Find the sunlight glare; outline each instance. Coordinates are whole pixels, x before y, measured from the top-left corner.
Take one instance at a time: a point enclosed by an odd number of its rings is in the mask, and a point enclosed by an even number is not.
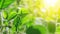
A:
[[[51,6],[55,6],[55,5],[57,1],[58,0],[44,0],[44,5],[47,7]]]

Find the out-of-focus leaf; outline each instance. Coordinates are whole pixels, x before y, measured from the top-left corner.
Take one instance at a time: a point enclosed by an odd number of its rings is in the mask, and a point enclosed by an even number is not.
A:
[[[60,32],[60,24],[57,24],[57,28],[56,31],[59,32]]]
[[[31,20],[25,24],[27,25],[25,26],[29,27],[33,25],[34,23],[34,18],[31,18]]]
[[[17,14],[15,11],[11,11],[7,12],[8,11],[3,11],[2,15],[3,13],[3,18],[7,19],[8,21],[14,18]]]
[[[34,25],[36,26],[32,26],[28,28],[27,27],[26,34],[47,34],[47,31],[45,27],[38,25]]]
[[[14,18],[15,16],[16,18],[17,13],[15,12],[10,12],[10,14],[8,16],[8,20],[10,20]]]
[[[22,19],[20,20],[22,20],[22,24],[25,24],[30,21],[33,17],[33,15],[31,14],[29,14]]]
[[[21,16],[21,18],[23,18],[29,14],[27,13],[22,13]]]
[[[11,29],[12,32],[10,33],[13,34],[16,32],[16,27],[13,25]]]
[[[21,18],[23,18],[29,14],[29,11],[27,9],[23,8],[21,8],[18,13],[19,15],[20,13]]]
[[[56,24],[53,22],[49,22],[48,25],[48,31],[51,33],[55,33],[56,29]]]
[[[4,11],[3,14],[3,18],[5,18],[6,19],[8,15],[7,11]]]
[[[3,34],[8,34],[6,32],[8,31],[4,31]]]
[[[18,25],[19,27],[21,23],[20,16],[19,18],[18,14],[14,20],[14,23],[13,23],[17,30],[18,27]]]
[[[0,9],[8,7],[11,3],[12,3],[16,0],[0,0]]]
[[[18,13],[21,14],[21,12],[24,14],[30,13],[29,12],[27,9],[23,8],[21,8]]]
[[[2,1],[4,0],[0,0],[0,7],[1,9]]]
[[[4,21],[4,25],[7,26],[8,26],[8,21]]]

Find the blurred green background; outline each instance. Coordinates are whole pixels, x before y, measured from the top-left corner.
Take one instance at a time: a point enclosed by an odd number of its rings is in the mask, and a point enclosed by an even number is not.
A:
[[[0,0],[0,34],[60,34],[60,0]]]

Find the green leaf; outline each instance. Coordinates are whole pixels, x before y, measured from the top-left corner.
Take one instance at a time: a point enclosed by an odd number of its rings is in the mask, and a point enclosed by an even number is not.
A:
[[[14,34],[16,31],[16,27],[14,26],[12,26],[11,31],[12,31],[11,34]]]
[[[13,23],[16,28],[16,31],[19,25],[20,27],[21,21],[19,15],[18,14],[14,20],[14,23]]]
[[[8,21],[4,21],[5,26],[8,26]]]
[[[27,25],[25,26],[29,27],[33,25],[34,23],[34,19],[31,20],[25,24]]]
[[[22,19],[20,20],[22,20],[22,24],[25,24],[29,22],[33,17],[33,15],[31,14],[29,14]]]
[[[36,25],[32,26],[28,28],[27,27],[26,34],[47,34],[47,29],[44,27],[40,25]]]
[[[56,31],[59,32],[60,32],[60,24],[57,24]]]
[[[3,13],[3,18],[5,18],[6,19],[8,15],[7,11],[3,11],[2,15]]]
[[[0,0],[0,7],[1,9],[2,1],[4,0]]]
[[[23,18],[29,14],[27,13],[23,13],[22,15],[21,13],[21,18]]]
[[[2,15],[3,13],[3,18],[8,20],[8,21],[14,18],[17,14],[15,11],[11,11],[7,12],[8,11],[3,11]]]
[[[28,14],[30,12],[25,8],[21,8],[18,13],[21,14],[22,11],[22,14]]]
[[[48,29],[50,33],[55,33],[56,29],[56,24],[53,22],[49,22],[48,25]]]
[[[7,7],[16,0],[0,0],[0,9],[2,9]]]
[[[8,21],[16,17],[17,13],[13,11],[12,13],[11,11],[9,15],[8,13]]]

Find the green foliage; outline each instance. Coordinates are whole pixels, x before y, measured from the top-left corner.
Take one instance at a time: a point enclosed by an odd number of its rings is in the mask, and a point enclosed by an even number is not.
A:
[[[18,14],[14,20],[14,23],[13,23],[16,28],[16,31],[19,25],[20,25],[21,21],[20,16],[19,18]]]
[[[9,10],[7,10],[8,8],[6,9],[6,11],[4,10],[2,14],[3,14],[3,17],[5,21],[2,22],[5,24],[5,26],[7,26],[8,27],[10,25],[10,22],[13,18],[12,25],[11,25],[11,28],[10,28],[12,32],[12,34],[14,34],[14,32],[21,31],[21,28],[23,30],[23,28],[22,27],[25,25],[27,28],[26,28],[26,34],[47,34],[48,31],[51,33],[55,33],[55,30],[56,30],[56,24],[52,22],[49,21],[50,20],[54,19],[52,17],[50,18],[50,16],[48,18],[46,17],[48,14],[45,14],[45,17],[44,14],[42,12],[40,12],[41,10],[40,10],[40,6],[39,6],[40,0],[37,0],[36,3],[34,5],[36,4],[36,6],[31,5],[33,4],[32,0],[29,1],[29,0],[26,0],[26,2],[29,6],[28,6],[29,8],[27,9],[26,8],[21,8],[21,9],[19,9],[20,8],[19,5],[17,4],[17,2],[14,3],[15,4],[16,3],[16,6],[14,6],[14,8],[12,9],[12,8],[9,8]],[[8,7],[9,5],[12,4],[15,0],[0,0],[0,10],[4,9],[5,8]],[[44,21],[45,19],[42,20],[38,20],[42,22],[44,26],[41,25],[34,25],[34,22],[35,22],[35,17],[37,17],[38,18],[37,16],[39,16],[39,19],[40,17],[45,18],[46,17],[49,22],[46,24],[46,22]],[[22,6],[25,2],[23,0],[21,0]],[[36,15],[34,12],[35,9],[37,9]],[[60,18],[58,18],[58,22],[60,22]],[[45,26],[48,26],[47,29],[46,28]],[[18,8],[18,11],[17,8]],[[53,13],[51,14],[52,15]],[[37,7],[35,8],[35,7]],[[13,11],[13,10],[15,10]],[[42,15],[40,16],[40,15]],[[49,30],[47,31],[47,30]],[[18,0],[19,1],[19,0]],[[38,1],[39,1],[39,2]],[[19,2],[18,2],[19,3]],[[29,3],[30,2],[30,3]],[[17,6],[18,5],[18,6]],[[38,8],[39,8],[39,9]],[[12,10],[11,10],[12,9]],[[15,9],[16,9],[16,10]],[[47,12],[46,12],[47,13]],[[34,14],[33,13],[34,13]],[[1,16],[0,16],[1,17]],[[37,22],[38,23],[38,22]],[[59,28],[58,28],[59,29]],[[5,33],[6,33],[6,32]]]
[[[18,13],[19,14],[21,14],[22,11],[23,14],[30,13],[29,10],[28,10],[25,8],[21,8]]]
[[[5,11],[3,13],[3,18],[7,19],[9,21],[14,18],[17,14],[17,13],[13,11],[8,13],[9,12]]]
[[[29,14],[23,18],[22,21],[24,23],[28,22],[32,19],[33,15]]]
[[[33,29],[35,28],[31,27],[29,28],[28,28],[26,33],[29,34],[41,34],[41,32],[37,29]]]
[[[4,21],[5,26],[8,26],[8,21]]]
[[[33,23],[34,20],[31,19],[33,19],[33,15],[29,13],[29,11],[24,8],[22,8],[17,14],[15,18],[14,19],[14,23],[13,23],[15,28],[18,29],[22,29],[20,28],[24,25],[30,26],[31,25],[31,24],[30,23]],[[30,24],[30,25],[28,25],[29,23]]]
[[[17,13],[13,11],[12,12],[11,11],[9,15],[8,13],[8,21],[14,18],[15,16],[16,18]]]
[[[60,24],[58,24],[57,27],[57,32],[60,32]]]
[[[56,24],[53,22],[48,22],[48,29],[50,33],[55,33],[56,29]]]
[[[46,28],[40,25],[36,25],[34,26],[30,26],[28,29],[27,27],[26,34],[47,34],[47,32]]]
[[[3,14],[3,18],[7,19],[8,14],[7,11],[5,11],[1,14]]]
[[[0,0],[0,9],[3,9],[7,7],[12,3],[14,3],[12,2],[16,0]]]

